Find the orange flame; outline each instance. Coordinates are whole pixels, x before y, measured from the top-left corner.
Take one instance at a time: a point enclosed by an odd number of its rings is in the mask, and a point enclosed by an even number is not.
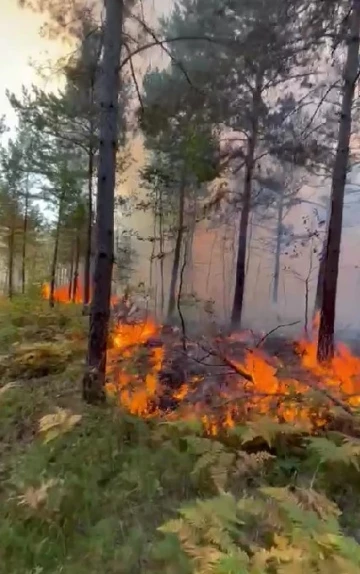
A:
[[[144,323],[126,324],[119,324],[115,330],[112,340],[112,347],[108,353],[108,373],[111,380],[106,386],[107,392],[113,396],[117,396],[120,403],[132,413],[144,416],[150,415],[149,405],[160,396],[161,390],[158,375],[162,367],[164,356],[163,348],[159,346],[152,347],[147,356],[141,353],[142,347],[148,342],[150,338],[158,333],[158,328],[151,320]]]
[[[303,366],[316,377],[321,380],[323,385],[333,394],[337,397],[341,397],[351,406],[355,407],[360,405],[360,357],[354,356],[348,347],[342,343],[338,344],[336,350],[334,358],[328,364],[320,364],[317,360],[317,332],[319,325],[319,315],[314,319],[313,332],[313,336],[311,340],[304,339],[299,341],[298,348],[301,355]]]
[[[232,427],[241,420],[254,414],[267,414],[281,421],[292,423],[298,422],[313,427],[320,427],[325,424],[329,410],[333,407],[337,400],[355,407],[360,405],[360,358],[353,356],[346,346],[340,345],[332,362],[327,365],[319,365],[316,360],[316,337],[310,340],[301,340],[298,344],[298,348],[301,352],[301,360],[295,370],[298,375],[294,376],[294,367],[274,362],[260,350],[247,351],[243,361],[230,360],[234,368],[235,383],[229,384],[229,390],[220,392],[218,398],[224,405],[220,416],[218,411],[207,411],[203,404],[181,409],[181,416],[195,416],[200,417],[208,434],[217,434],[220,428]],[[112,338],[112,346],[108,354],[108,382],[106,386],[108,394],[116,397],[120,404],[132,413],[147,417],[161,412],[156,406],[159,398],[164,391],[159,379],[164,359],[164,347],[160,345],[147,348],[147,342],[159,333],[159,327],[152,320],[141,324],[122,324],[116,328]],[[198,383],[199,377],[185,382],[172,396],[179,400],[186,399],[191,388]],[[318,327],[315,321],[314,330]],[[319,395],[323,400],[319,402]],[[329,397],[334,399],[333,404]]]
[[[73,302],[77,304],[82,304],[84,301],[84,288],[81,282],[78,282],[76,293],[73,301],[71,295],[69,299],[69,283],[65,284],[59,286],[54,289],[54,301],[58,303],[63,303],[68,304]],[[41,290],[42,298],[48,300],[50,299],[51,288],[49,283],[44,283]],[[111,298],[111,304],[114,305],[118,301],[118,297],[114,295]],[[92,298],[92,293],[90,289],[90,302]]]

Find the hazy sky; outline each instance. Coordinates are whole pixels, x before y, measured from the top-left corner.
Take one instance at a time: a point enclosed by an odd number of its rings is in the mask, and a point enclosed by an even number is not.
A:
[[[0,28],[0,115],[6,114],[9,124],[14,125],[15,117],[8,103],[5,93],[6,88],[18,94],[23,84],[29,86],[33,82],[38,82],[35,72],[29,64],[29,60],[34,60],[37,64],[46,63],[49,59],[54,60],[66,54],[69,49],[64,47],[61,43],[44,39],[40,36],[39,31],[44,21],[43,16],[18,7],[18,0],[0,0],[1,9]],[[151,20],[159,14],[167,12],[173,3],[173,0],[144,0],[146,11]]]
[[[56,59],[63,54],[64,47],[57,42],[47,40],[40,37],[39,30],[44,20],[41,15],[35,14],[28,10],[20,9],[17,4],[17,0],[0,0],[1,4],[0,33],[0,114],[6,114],[9,123],[13,124],[15,119],[5,94],[6,89],[19,93],[23,84],[28,86],[36,80],[36,74],[29,64],[30,59],[40,63],[45,63],[50,59]]]

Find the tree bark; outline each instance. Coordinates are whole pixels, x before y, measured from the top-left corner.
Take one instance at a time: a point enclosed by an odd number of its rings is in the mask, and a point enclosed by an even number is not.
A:
[[[332,179],[331,198],[331,204],[324,265],[324,275],[322,289],[322,301],[320,313],[320,323],[319,327],[317,357],[320,362],[330,360],[334,355],[334,337],[336,302],[338,276],[341,242],[344,195],[349,158],[349,151],[352,121],[352,109],[355,87],[358,79],[359,63],[360,31],[360,0],[352,0],[352,11],[349,19],[350,27],[347,45],[347,53],[344,74],[344,79],[341,112],[337,147]]]
[[[313,312],[312,316],[313,322],[320,311],[322,304],[322,300],[324,277],[325,272],[326,250],[326,245],[329,228],[330,211],[328,208],[326,215],[326,224],[325,235],[319,259],[319,267],[318,271],[316,291]]]
[[[123,0],[107,0],[104,33],[102,92],[100,123],[99,161],[97,190],[96,253],[94,270],[93,293],[90,315],[90,329],[88,345],[87,368],[83,381],[83,399],[90,403],[102,402],[105,398],[104,390],[106,365],[106,356],[110,310],[111,286],[114,255],[114,195],[115,189],[116,155],[118,144],[118,129],[120,78],[120,60],[122,41],[123,11]]]
[[[79,233],[76,238],[75,259],[73,281],[72,302],[75,303],[76,301],[77,292],[78,288],[79,266],[80,258],[80,238]]]
[[[93,225],[93,191],[92,187],[94,166],[94,153],[93,146],[90,144],[88,159],[88,211],[87,240],[85,257],[84,268],[84,300],[83,302],[84,306],[88,306],[90,299],[91,270],[92,235]]]
[[[248,139],[247,154],[246,158],[244,190],[238,240],[238,248],[236,268],[235,289],[231,319],[231,328],[235,329],[240,327],[243,307],[243,302],[245,287],[245,273],[247,242],[247,235],[251,205],[252,185],[253,175],[255,164],[255,153],[257,141],[259,122],[259,110],[261,102],[262,82],[262,75],[258,73],[256,81],[256,85],[253,92],[252,115],[251,119],[252,123],[251,132]]]
[[[24,216],[23,227],[23,233],[22,256],[22,294],[25,294],[26,284],[26,258],[27,238],[28,220],[29,198],[29,180],[27,175],[26,187]]]
[[[94,118],[95,90],[96,76],[100,59],[102,43],[100,41],[98,48],[96,60],[96,65],[92,70],[90,77],[89,96],[89,105],[90,115],[89,130],[90,138],[88,152],[88,213],[87,238],[84,268],[84,291],[83,310],[84,314],[87,311],[91,296],[92,286],[91,269],[91,265],[93,241],[93,181],[94,173],[95,141],[96,130]]]
[[[281,248],[282,232],[283,214],[284,202],[284,190],[282,190],[280,194],[278,206],[277,221],[277,233],[276,240],[275,261],[274,272],[273,295],[273,302],[276,303],[278,302],[278,293],[279,289],[280,269]]]
[[[246,266],[245,271],[245,277],[248,273],[250,265],[251,253],[251,247],[253,231],[253,223],[251,215],[249,217],[249,222],[248,227],[249,227],[248,231],[247,250]]]
[[[74,265],[74,261],[73,250],[71,255],[70,270],[69,275],[68,294],[68,301],[71,301],[73,288],[73,279]]]
[[[316,316],[320,310],[322,305],[322,299],[325,270],[326,252],[326,239],[324,242],[321,253],[320,257],[320,261],[317,280],[317,284],[315,298],[313,313],[313,320]]]
[[[163,224],[163,210],[162,191],[160,187],[159,192],[159,242],[160,264],[160,300],[161,316],[163,320],[165,302],[165,292],[164,269],[164,247]]]
[[[185,174],[183,174],[180,185],[179,194],[179,214],[177,234],[174,255],[169,292],[169,297],[167,317],[168,322],[171,320],[176,306],[176,287],[179,271],[181,250],[184,227],[184,218],[185,196]]]
[[[15,236],[14,224],[9,231],[8,248],[8,296],[11,301],[13,294],[13,280],[14,258]]]
[[[54,295],[55,291],[56,275],[58,255],[59,244],[60,232],[63,199],[61,198],[59,203],[57,223],[55,233],[55,239],[53,255],[51,268],[50,287],[49,304],[52,309],[55,303]]]

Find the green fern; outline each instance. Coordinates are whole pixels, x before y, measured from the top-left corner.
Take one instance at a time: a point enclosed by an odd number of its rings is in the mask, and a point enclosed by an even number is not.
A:
[[[222,443],[208,438],[194,437],[187,437],[187,443],[193,453],[197,455],[200,455],[195,464],[191,475],[198,480],[204,473],[208,474],[219,493],[225,489],[230,470],[233,466],[235,459],[235,454],[228,451]]]
[[[334,442],[325,437],[309,437],[307,440],[308,448],[318,456],[319,462],[323,464],[328,463],[334,464],[338,463],[342,463],[349,466],[353,465],[359,473],[360,471],[360,440],[348,437],[344,438],[341,445],[337,446]]]
[[[193,572],[197,574],[294,574],[308,572],[332,574],[351,574],[359,571],[360,563],[360,546],[355,541],[343,535],[338,521],[339,511],[332,502],[322,495],[311,490],[298,489],[293,491],[287,488],[262,487],[254,497],[244,497],[237,500],[229,493],[204,501],[198,500],[191,506],[180,509],[180,518],[169,522],[161,528],[161,532],[175,534],[179,539],[183,549],[193,565]]]
[[[299,435],[305,432],[308,432],[309,428],[305,425],[285,423],[281,423],[277,422],[272,419],[262,416],[255,420],[248,423],[242,435],[242,445],[253,441],[254,439],[261,438],[271,447],[274,443],[275,439],[280,435],[286,436]]]

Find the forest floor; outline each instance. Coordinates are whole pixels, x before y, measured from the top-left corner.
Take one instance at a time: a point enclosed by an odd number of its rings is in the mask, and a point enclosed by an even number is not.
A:
[[[290,423],[267,412],[210,433],[203,417],[136,416],[112,400],[104,407],[89,407],[81,401],[81,385],[87,334],[87,320],[77,306],[65,305],[50,311],[47,302],[19,298],[13,302],[0,301],[0,574],[141,574],[146,573],[191,574],[297,574],[301,572],[348,574],[360,572],[360,420],[356,406],[349,412],[320,404],[319,393],[306,396],[307,414]]]

